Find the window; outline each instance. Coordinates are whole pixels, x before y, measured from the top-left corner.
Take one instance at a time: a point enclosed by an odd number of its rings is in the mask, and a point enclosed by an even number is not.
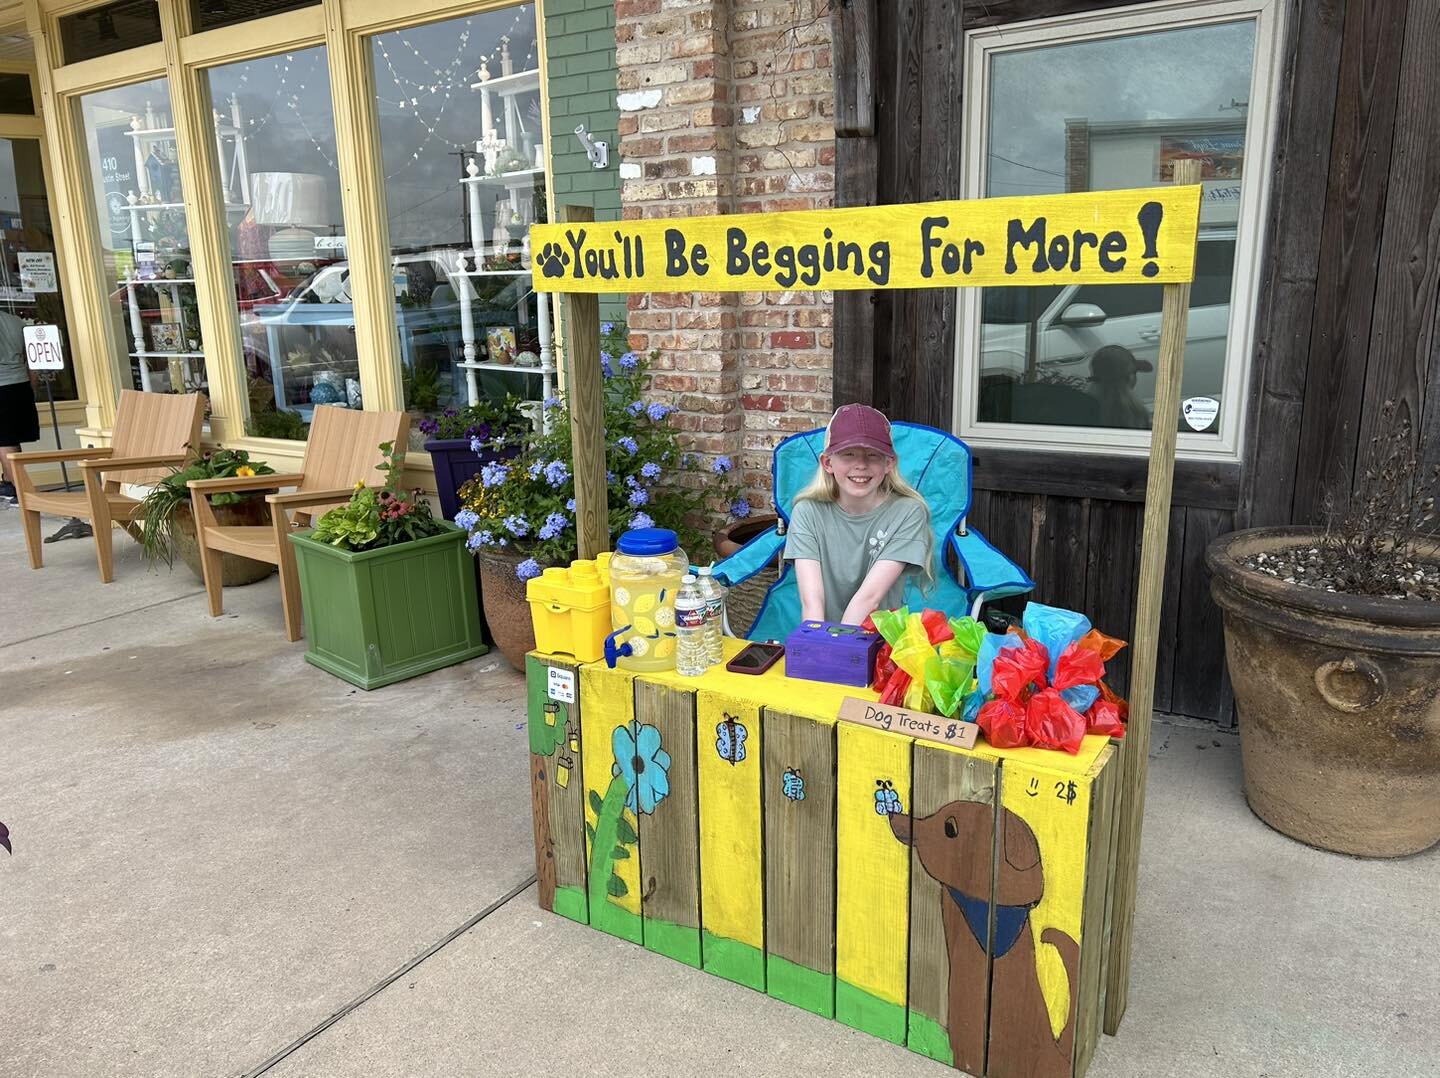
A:
[[[194,29],[198,32],[241,23],[251,20],[317,4],[321,0],[190,0],[190,7]]]
[[[30,77],[27,73],[0,72],[0,113],[15,115],[33,115],[35,111],[32,87]]]
[[[221,200],[225,207],[242,353],[247,383],[247,433],[260,437],[303,439],[316,404],[362,405],[345,232],[343,222],[326,48],[318,47],[211,69],[207,74]]]
[[[485,396],[513,395],[534,399],[551,392],[549,297],[535,294],[530,284],[528,226],[546,218],[545,149],[535,7],[527,3],[462,18],[375,36],[369,40],[376,89],[405,404],[413,413],[428,414]]]
[[[84,95],[78,103],[87,149],[92,197],[100,249],[98,253],[109,301],[108,305],[122,386],[156,392],[208,391],[185,205],[181,191],[168,83],[164,78]]]
[[[139,46],[156,43],[161,40],[161,27],[158,9],[153,0],[119,0],[117,2],[60,17],[58,23],[64,60],[67,64],[108,55]]]
[[[1079,15],[967,35],[966,196],[984,197],[1143,187],[1170,182],[1176,160],[1200,160],[1204,192],[1182,380],[1182,399],[1196,402],[1181,421],[1182,455],[1236,457],[1254,312],[1270,143],[1272,87],[1278,73],[1276,14],[1271,0],[1171,0],[1121,14]],[[1090,284],[961,291],[957,349],[957,427],[965,438],[979,444],[1060,446],[1085,451],[1144,453],[1148,440],[1159,339],[1162,287]]]

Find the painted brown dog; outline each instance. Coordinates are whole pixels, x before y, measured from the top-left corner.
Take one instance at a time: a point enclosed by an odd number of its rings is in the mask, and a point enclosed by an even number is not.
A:
[[[1069,1015],[1059,1038],[1054,1037],[1036,966],[1036,950],[1029,914],[1044,894],[1044,876],[1038,843],[1030,827],[1009,809],[1002,809],[998,873],[991,907],[992,805],[955,800],[928,817],[913,820],[899,813],[888,817],[896,839],[915,849],[927,874],[942,885],[942,915],[949,962],[947,1025],[955,1064],[978,1068],[987,1055],[987,998],[977,986],[990,985],[990,1009],[996,1016],[988,1031],[989,1075],[1068,1078],[1072,1067],[1079,947],[1066,932],[1046,928],[1040,939],[1058,949],[1070,984]],[[987,977],[987,937],[994,928],[995,956]]]

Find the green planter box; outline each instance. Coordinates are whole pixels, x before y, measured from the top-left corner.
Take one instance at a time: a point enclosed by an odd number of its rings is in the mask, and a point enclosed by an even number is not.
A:
[[[482,642],[472,560],[465,546],[466,532],[447,523],[447,534],[357,554],[311,540],[309,531],[290,535],[297,557],[308,649],[304,658],[311,663],[367,691],[485,654],[490,649]]]

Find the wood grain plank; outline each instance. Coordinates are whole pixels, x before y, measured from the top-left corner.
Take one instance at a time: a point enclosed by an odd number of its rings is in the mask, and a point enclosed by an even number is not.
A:
[[[835,919],[835,725],[766,708],[764,715],[764,794],[767,994],[826,1017],[834,1017]]]
[[[635,682],[635,717],[640,726],[653,725],[659,733],[660,743],[670,762],[667,774],[668,794],[657,802],[653,812],[638,814],[639,845],[643,871],[641,893],[644,947],[698,968],[702,965],[699,899],[699,844],[694,693],[640,679]]]
[[[1083,610],[1086,602],[1086,574],[1090,503],[1088,499],[1049,496],[1036,499],[1039,514],[1032,559],[1032,577],[1037,585],[1034,597],[1040,602],[1072,610]]]
[[[990,956],[988,922],[979,936],[973,931],[951,887],[986,906],[992,901],[997,767],[992,761],[916,740],[913,750],[912,805],[908,838],[911,848],[910,891],[910,957],[907,1047],[972,1074],[984,1074],[989,1012]]]
[[[1132,639],[1141,508],[1131,502],[1091,501],[1085,572],[1086,598],[1082,609],[1099,631],[1128,641]],[[1113,690],[1123,696],[1129,690],[1130,648],[1125,648],[1106,665],[1106,680]]]
[[[974,484],[980,488],[1015,492],[1097,498],[1138,503],[1144,501],[1147,463],[1145,458],[1105,456],[1041,450],[1011,450],[982,447],[974,451]],[[1242,467],[1235,463],[1189,460],[1176,462],[1173,502],[1180,505],[1233,509],[1238,501]]]
[[[1169,711],[1174,714],[1217,721],[1228,727],[1233,699],[1225,662],[1223,629],[1219,608],[1209,597],[1209,580],[1203,557],[1205,548],[1215,539],[1233,529],[1233,514],[1215,510],[1188,509],[1186,519],[1181,562],[1181,578],[1178,599],[1176,662]]]
[[[1435,298],[1440,280],[1440,110],[1433,106],[1440,97],[1440,3],[1410,3],[1401,66],[1396,129],[1391,158],[1374,311],[1370,334],[1355,467],[1357,493],[1369,492],[1371,471],[1380,468],[1384,449],[1375,441],[1396,423],[1409,420],[1417,438],[1424,411],[1436,311]],[[1387,423],[1383,418],[1386,402],[1395,402],[1395,417]]]
[[[999,25],[1031,19],[1101,10],[1111,7],[1128,6],[1133,0],[964,0],[962,7],[963,26],[968,29]]]
[[[610,540],[608,521],[600,344],[599,297],[593,294],[569,293],[563,294],[564,358],[568,385],[567,402],[570,414],[578,547],[580,559],[592,559],[609,548]],[[594,208],[585,206],[561,206],[558,220],[567,223],[594,222]]]
[[[1157,645],[1154,691],[1154,710],[1163,713],[1171,712],[1172,694],[1177,658],[1178,625],[1187,509],[1178,506],[1171,509],[1162,608]],[[1130,637],[1132,644],[1134,640],[1134,621],[1132,615]],[[1136,579],[1138,588],[1138,546],[1136,560]],[[1133,658],[1132,654],[1132,680],[1133,684]]]
[[[1259,291],[1254,358],[1250,381],[1250,412],[1245,433],[1245,469],[1237,509],[1238,526],[1251,527],[1290,523],[1294,498],[1303,399],[1309,354],[1330,170],[1329,153],[1338,89],[1335,73],[1339,65],[1345,25],[1345,0],[1299,0],[1287,21],[1286,59],[1278,94],[1276,149],[1271,167],[1271,199],[1265,230],[1268,248]]]
[[[623,670],[606,668],[602,663],[580,666],[581,738],[586,750],[582,763],[586,826],[588,923],[600,930],[637,944],[643,944],[641,897],[642,865],[638,843],[638,822],[635,812],[626,805],[628,790],[625,779],[614,771],[613,748],[619,731],[630,730],[634,721],[634,676]]]
[[[875,128],[875,86],[877,75],[876,0],[839,0],[831,8],[831,19],[835,84],[835,126],[837,138],[873,136]]]
[[[902,204],[922,201],[921,148],[924,138],[940,136],[925,127],[924,47],[921,22],[928,0],[901,0],[876,7],[885,29],[879,61],[877,131],[880,141],[879,204]],[[918,319],[918,290],[900,290],[884,292],[883,309],[877,306],[874,387],[885,403],[875,403],[894,420],[916,420],[915,402],[910,391],[915,382],[910,368],[919,346]]]
[[[540,906],[582,923],[587,923],[585,822],[580,735],[579,695],[573,704],[549,698],[548,671],[552,666],[575,673],[576,666],[533,656],[526,657],[527,694],[532,793],[532,817]]]
[[[1114,846],[1114,798],[1120,770],[1114,761],[1115,749],[1108,746],[1092,771],[1090,822],[1087,838],[1080,961],[1080,999],[1078,1007],[1074,1070],[1075,1078],[1084,1078],[1098,1043],[1103,1020],[1104,974],[1107,968],[1106,911],[1112,877]]]
[[[884,294],[869,290],[847,290],[834,293],[834,405],[873,402],[875,387],[875,321],[877,299]],[[836,206],[875,206],[878,195],[878,140],[874,138],[836,138]]]
[[[1364,388],[1392,147],[1405,26],[1404,0],[1381,4],[1350,0],[1338,74],[1339,94],[1331,145],[1331,170],[1320,262],[1323,267],[1317,290],[1300,436],[1294,520],[1318,523],[1332,510],[1343,511],[1348,505],[1353,483],[1359,424],[1357,405]]]

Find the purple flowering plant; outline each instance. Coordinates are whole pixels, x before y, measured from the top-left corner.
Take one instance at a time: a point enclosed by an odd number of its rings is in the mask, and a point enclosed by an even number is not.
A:
[[[460,408],[451,407],[418,420],[416,426],[428,440],[479,440],[482,448],[501,448],[522,443],[531,430],[530,421],[518,410],[522,400],[512,395],[500,400],[482,399],[475,404]]]
[[[615,322],[602,337],[602,361],[609,526],[612,540],[629,528],[651,526],[676,530],[686,551],[698,559],[709,558],[708,530],[715,521],[738,510],[747,511],[728,459],[723,470],[712,470],[710,460],[682,450],[672,406],[649,398],[651,357],[630,351],[625,324]],[[550,434],[529,436],[519,456],[470,480],[458,490],[463,509],[455,519],[469,530],[471,551],[502,551],[522,557],[516,574],[525,581],[548,565],[567,565],[578,556],[569,411],[564,400],[546,401]]]

